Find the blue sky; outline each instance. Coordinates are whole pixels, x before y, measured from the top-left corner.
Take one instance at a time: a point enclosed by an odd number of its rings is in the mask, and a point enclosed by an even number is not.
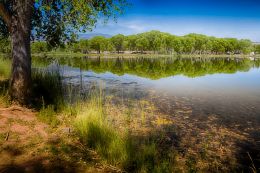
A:
[[[254,41],[260,42],[260,0],[159,0],[128,0],[132,5],[131,7],[127,8],[125,14],[119,17],[116,24],[113,20],[104,25],[101,20],[93,31],[93,32],[113,35],[121,33],[126,35],[139,33],[151,30],[158,30],[171,33],[177,35],[184,35],[190,33],[199,33],[213,36],[222,37],[248,38]]]

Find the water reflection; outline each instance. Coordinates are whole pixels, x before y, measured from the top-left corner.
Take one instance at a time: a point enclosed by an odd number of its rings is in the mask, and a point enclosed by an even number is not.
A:
[[[47,58],[34,58],[33,61],[34,66],[41,67],[51,66],[54,61],[61,65],[63,78],[65,83],[71,86],[71,90],[80,91],[84,94],[89,92],[94,86],[102,87],[106,95],[112,95],[123,101],[131,99],[135,100],[145,99],[154,103],[160,112],[168,116],[182,129],[187,130],[180,135],[184,138],[184,145],[194,145],[196,142],[188,144],[193,135],[194,140],[205,140],[205,132],[216,137],[221,146],[223,142],[229,141],[231,144],[242,145],[244,150],[252,152],[254,158],[259,157],[260,149],[259,147],[260,135],[260,60],[255,60],[232,58],[137,58],[126,59],[122,58],[85,58],[61,58],[57,59]],[[240,158],[242,165],[247,156],[243,150],[243,159]],[[224,139],[218,139],[219,134]],[[225,139],[230,135],[230,139]]]
[[[192,107],[195,116],[207,116],[211,114],[217,115],[226,121],[228,125],[232,125],[236,124],[238,119],[241,123],[246,118],[251,119],[255,127],[259,126],[260,122],[260,87],[260,60],[254,60],[238,58],[142,58],[98,58],[79,57],[75,58],[63,58],[55,59],[55,62],[62,65],[64,81],[72,86],[75,91],[81,90],[82,93],[86,93],[90,90],[94,83],[103,87],[107,95],[117,96],[121,98],[139,99],[144,97],[157,98],[152,101],[157,102],[162,111],[166,111],[170,114],[174,114],[174,101],[178,100],[183,101]],[[33,58],[34,66],[46,66],[54,61],[54,59],[40,58]],[[161,104],[163,100],[164,104]]]
[[[208,74],[225,73],[235,73],[241,71],[245,72],[250,70],[251,68],[255,67],[259,68],[260,64],[260,60],[252,61],[250,59],[232,58],[168,58],[127,58],[99,58],[77,57],[75,58],[59,58],[58,61],[60,64],[67,65],[71,67],[79,68],[85,71],[92,71],[96,73],[101,73],[110,72],[114,74],[120,75],[129,74],[154,80],[167,77],[179,75],[183,75],[189,77],[193,77],[204,76]],[[42,59],[40,60],[35,58],[34,63],[38,65],[41,64],[49,64],[51,59]]]

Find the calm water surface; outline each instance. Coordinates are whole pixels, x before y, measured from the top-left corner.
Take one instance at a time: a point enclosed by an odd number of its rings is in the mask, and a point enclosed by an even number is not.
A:
[[[152,100],[160,109],[160,110],[169,114],[174,114],[175,110],[184,105],[192,108],[192,116],[202,119],[210,115],[217,116],[220,124],[224,126],[244,129],[253,127],[255,130],[254,137],[260,140],[260,133],[257,131],[260,127],[260,61],[258,60],[232,58],[140,58],[133,59],[113,58],[61,58],[55,61],[61,65],[62,73],[65,83],[72,85],[83,93],[88,91],[94,84],[103,87],[107,95],[115,95],[123,99],[139,99],[144,98]],[[53,59],[43,61],[35,64],[43,63],[50,64]]]
[[[234,159],[247,170],[252,163],[247,154],[249,152],[257,168],[260,164],[260,60],[254,60],[234,58],[134,58],[130,59],[122,58],[91,58],[85,57],[81,58],[33,58],[33,64],[37,67],[49,67],[46,69],[59,69],[66,87],[65,91],[66,96],[72,101],[74,96],[83,98],[96,88],[102,88],[105,94],[115,99],[119,106],[126,105],[133,103],[142,103],[138,100],[147,100],[155,106],[156,110],[150,117],[170,119],[173,123],[168,126],[162,126],[158,133],[162,130],[172,139],[173,144],[180,153],[197,153],[198,157],[205,149],[209,158],[213,159],[218,158],[222,164],[227,164],[229,168]],[[138,115],[132,118],[139,118]],[[129,110],[133,107],[128,106]],[[151,127],[156,128],[153,124]]]

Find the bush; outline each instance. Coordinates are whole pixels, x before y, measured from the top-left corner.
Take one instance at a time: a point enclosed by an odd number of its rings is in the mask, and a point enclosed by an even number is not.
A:
[[[42,42],[38,41],[37,42],[33,42],[31,45],[31,49],[32,53],[43,53],[48,51],[48,46],[46,42]]]
[[[0,38],[0,53],[11,53],[11,43],[9,39],[7,38]]]

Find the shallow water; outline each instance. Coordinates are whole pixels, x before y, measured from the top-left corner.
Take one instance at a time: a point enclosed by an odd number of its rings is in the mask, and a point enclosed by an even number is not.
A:
[[[95,83],[106,88],[106,92],[120,95],[122,97],[132,97],[137,98],[145,96],[150,93],[157,95],[159,99],[166,96],[169,101],[173,98],[177,98],[186,100],[188,104],[193,105],[194,109],[198,109],[206,114],[209,113],[219,114],[228,117],[245,117],[247,120],[253,118],[255,124],[260,125],[260,60],[253,61],[248,59],[214,58],[209,59],[205,58],[198,59],[194,58],[162,58],[158,59],[152,58],[137,58],[133,59],[111,58],[107,59],[93,58],[61,58],[57,61],[61,66],[65,83],[70,83],[74,86],[80,86],[83,92],[87,90],[91,84]],[[47,65],[52,63],[52,59],[42,61],[38,59],[36,63],[44,63]]]
[[[194,111],[203,114],[214,114],[222,116],[229,119],[241,119],[241,121],[251,121],[254,125],[259,126],[260,122],[260,60],[253,61],[246,59],[230,59],[226,58],[196,59],[188,58],[184,59],[178,58],[177,59],[167,58],[156,59],[152,58],[123,59],[119,58],[110,59],[76,58],[62,58],[57,61],[62,66],[62,73],[64,77],[64,81],[75,86],[80,86],[83,92],[87,92],[91,84],[95,83],[104,87],[107,93],[117,95],[124,98],[130,97],[133,98],[138,98],[150,95],[156,95],[158,100],[162,99],[170,102],[175,99],[183,100],[193,107]]]
[[[103,88],[106,95],[113,95],[123,100],[134,99],[146,99],[152,101],[158,108],[162,112],[168,115],[173,116],[179,115],[180,112],[185,112],[180,116],[186,116],[185,111],[189,110],[189,118],[201,123],[201,128],[204,128],[203,124],[207,123],[208,117],[215,117],[214,123],[221,127],[223,127],[241,132],[241,134],[246,133],[249,138],[253,140],[254,149],[252,149],[256,157],[259,157],[260,145],[260,60],[254,60],[234,58],[136,58],[129,59],[119,58],[85,58],[60,58],[54,62],[59,64],[65,83],[71,85],[74,90],[86,93],[94,86]],[[38,59],[34,61],[34,65],[53,66],[53,59]],[[246,151],[251,151],[250,147]]]

